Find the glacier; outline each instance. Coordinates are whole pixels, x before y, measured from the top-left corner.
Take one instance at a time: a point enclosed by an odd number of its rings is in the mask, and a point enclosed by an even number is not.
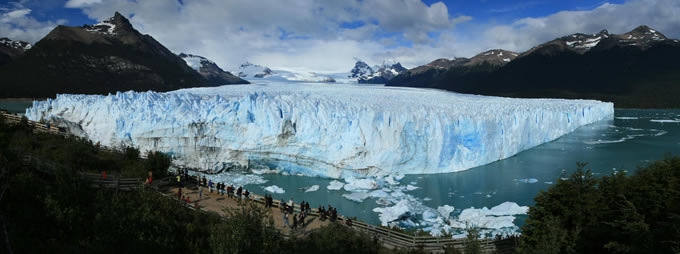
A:
[[[234,85],[211,88],[192,88],[163,93],[130,91],[107,95],[84,95],[60,94],[54,99],[35,101],[25,114],[30,120],[51,122],[67,127],[72,131],[107,146],[130,145],[143,151],[154,150],[171,154],[175,164],[198,168],[219,170],[231,167],[265,167],[293,174],[338,178],[400,174],[428,174],[460,171],[510,157],[522,151],[556,139],[584,125],[605,119],[613,119],[613,103],[588,100],[540,99],[519,99],[458,94],[439,90],[341,84],[261,83],[252,85]]]

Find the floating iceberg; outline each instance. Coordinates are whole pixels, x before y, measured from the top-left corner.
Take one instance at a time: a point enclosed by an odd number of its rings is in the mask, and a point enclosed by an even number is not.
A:
[[[307,188],[306,188],[304,192],[311,192],[318,191],[320,187],[319,185],[313,185],[311,186]]]
[[[265,187],[264,189],[269,192],[274,193],[281,194],[285,193],[285,190],[281,188],[276,185],[272,185],[272,186]]]
[[[455,219],[450,221],[451,226],[457,228],[464,229],[468,227],[474,226],[486,229],[492,229],[511,228],[516,227],[513,222],[515,218],[514,215],[525,215],[528,211],[528,207],[524,206],[520,206],[513,202],[505,202],[490,209],[485,207],[480,209],[470,208],[464,210]]]
[[[442,206],[438,206],[437,210],[442,217],[446,220],[448,220],[450,216],[450,214],[456,209],[452,206],[446,205]]]
[[[401,200],[393,206],[387,207],[382,207],[374,208],[373,211],[379,214],[379,218],[383,226],[387,226],[391,222],[399,219],[403,215],[410,211],[408,204],[408,200]]]
[[[584,125],[604,119],[613,119],[613,104],[590,100],[539,99],[518,99],[469,95],[426,89],[334,84],[278,84],[273,83],[186,89],[166,93],[148,92],[124,92],[111,95],[57,95],[56,99],[35,102],[26,112],[28,119],[68,123],[72,131],[81,133],[91,140],[108,146],[129,145],[137,147],[142,151],[155,150],[172,154],[175,164],[217,170],[233,167],[248,167],[260,165],[294,174],[339,178],[355,175],[423,174],[461,171],[509,157],[529,148],[551,141]]]
[[[363,202],[363,200],[369,197],[370,197],[370,195],[369,193],[361,192],[354,192],[356,193],[344,194],[342,196],[350,200],[357,202]]]
[[[343,188],[347,191],[366,190],[370,190],[375,189],[378,187],[378,183],[373,179],[369,178],[359,178],[349,177],[345,179],[346,183]]]
[[[341,182],[336,180],[332,180],[327,187],[328,190],[339,190],[343,188],[344,184],[344,183]]]

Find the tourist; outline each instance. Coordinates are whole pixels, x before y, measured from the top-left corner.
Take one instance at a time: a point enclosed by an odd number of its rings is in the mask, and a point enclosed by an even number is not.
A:
[[[240,185],[236,192],[236,194],[239,200],[241,199],[242,195],[242,190],[243,190],[241,186]]]
[[[199,199],[202,199],[203,187],[201,186],[197,187],[199,188]]]
[[[288,213],[286,212],[283,213],[284,226],[288,227],[290,226],[288,220]]]
[[[180,186],[178,189],[178,199],[181,199],[183,197],[182,194],[182,189]]]
[[[296,229],[298,224],[298,220],[297,215],[296,217],[293,213],[293,222],[292,229],[294,230]]]
[[[181,175],[179,174],[176,176],[177,186],[181,186]]]
[[[186,204],[187,206],[191,204],[191,201],[188,195],[186,197]]]
[[[209,192],[212,193],[212,185],[213,185],[211,180],[209,180],[207,186],[208,184]]]
[[[244,193],[244,196],[246,200],[249,200],[249,194],[250,194],[248,190],[246,189]]]
[[[326,215],[325,210],[323,206],[319,206],[318,211],[320,218],[321,221],[325,221],[326,217]]]
[[[305,226],[305,217],[307,216],[301,213],[300,216],[299,222],[302,228],[303,227]]]

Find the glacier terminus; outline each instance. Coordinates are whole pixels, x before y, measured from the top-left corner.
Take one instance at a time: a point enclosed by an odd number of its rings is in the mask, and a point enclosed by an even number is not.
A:
[[[154,150],[171,154],[176,164],[205,169],[222,170],[234,167],[248,168],[264,166],[294,174],[335,178],[354,176],[374,176],[394,174],[425,174],[461,171],[506,158],[533,147],[557,139],[581,126],[605,119],[613,119],[614,108],[612,103],[588,100],[542,99],[518,99],[460,94],[436,90],[343,84],[260,83],[252,85],[232,85],[210,88],[192,88],[163,93],[155,92],[121,92],[110,95],[83,95],[61,94],[54,99],[35,101],[25,114],[31,120],[43,120],[67,128],[74,133],[108,146],[127,145],[137,147],[142,151]]]

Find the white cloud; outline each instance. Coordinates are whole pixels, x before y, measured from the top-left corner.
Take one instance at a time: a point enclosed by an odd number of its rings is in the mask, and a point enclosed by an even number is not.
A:
[[[70,8],[79,8],[102,2],[102,0],[68,0],[65,5],[65,7]]]
[[[35,43],[43,37],[57,25],[65,23],[65,20],[50,21],[46,22],[41,22],[29,16],[31,9],[24,8],[14,9],[5,8],[0,15],[0,36],[9,38],[15,40],[20,40],[27,41],[31,43]]]
[[[148,33],[175,52],[189,52],[209,57],[222,66],[235,66],[247,60],[274,68],[308,70],[323,72],[346,72],[354,65],[352,57],[359,57],[371,63],[383,62],[385,56],[400,60],[394,53],[428,48],[434,43],[428,36],[428,32],[439,32],[451,30],[456,24],[469,20],[469,16],[450,17],[446,5],[439,3],[428,6],[417,0],[387,1],[383,0],[345,1],[325,1],[293,0],[282,3],[277,0],[245,1],[197,0],[172,1],[159,0],[136,1],[112,0],[81,7],[90,18],[101,20],[110,17],[115,10],[127,15],[132,14],[131,22],[141,32]],[[363,26],[351,30],[341,27],[344,22],[364,22]],[[405,40],[414,42],[414,48],[395,47],[397,40]],[[417,64],[426,63],[431,59],[420,59]],[[284,35],[289,39],[279,40]],[[391,34],[386,36],[376,34]]]
[[[8,21],[14,19],[21,18],[31,13],[31,10],[29,9],[20,9],[18,10],[13,10],[3,14],[2,16],[3,16],[2,20],[4,21]]]

